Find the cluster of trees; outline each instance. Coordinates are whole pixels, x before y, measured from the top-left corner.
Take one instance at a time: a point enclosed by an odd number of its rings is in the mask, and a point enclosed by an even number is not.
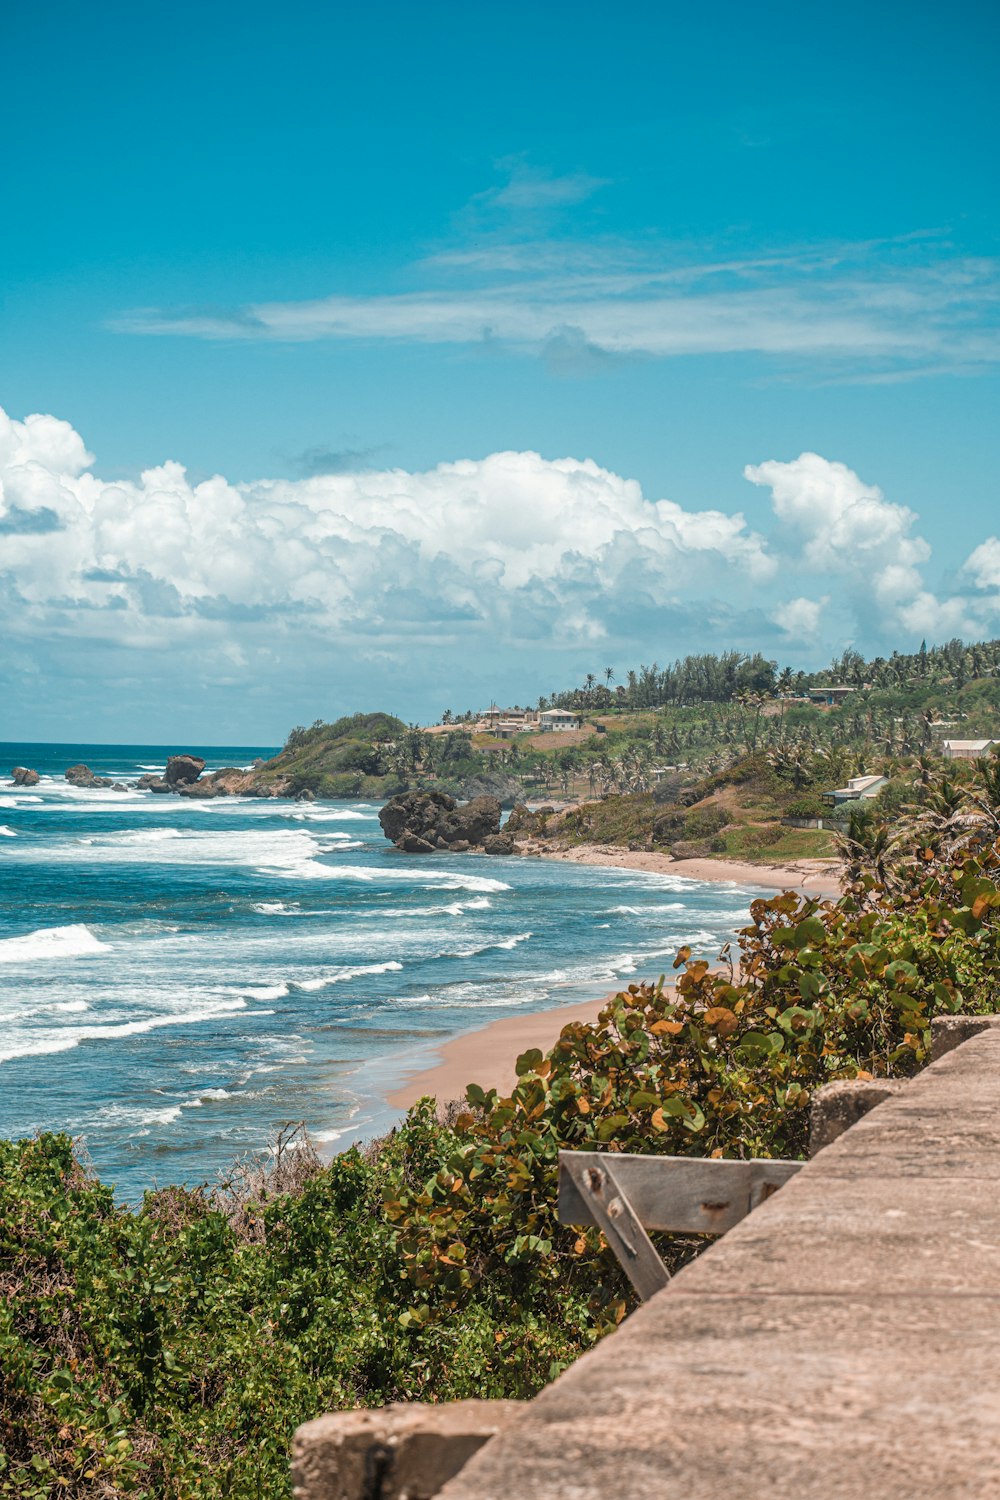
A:
[[[811,1093],[830,1079],[910,1074],[927,1060],[934,1014],[1000,1010],[1000,773],[996,764],[957,768],[950,778],[928,761],[914,769],[908,802],[893,826],[859,823],[843,841],[848,883],[840,900],[822,902],[792,893],[753,903],[734,956],[724,949],[722,971],[683,948],[675,958],[676,984],[637,983],[608,1003],[596,1024],[569,1024],[550,1053],[525,1052],[508,1094],[476,1088],[442,1120],[426,1101],[390,1137],[321,1165],[307,1150],[279,1150],[267,1167],[251,1164],[215,1190],[162,1188],[131,1209],[81,1165],[68,1138],[49,1136],[0,1146],[0,1494],[30,1500],[66,1495],[276,1500],[289,1495],[286,1456],[293,1427],[325,1408],[408,1399],[530,1395],[620,1321],[631,1305],[628,1287],[597,1231],[568,1229],[555,1219],[557,1155],[559,1148],[736,1157],[804,1155]],[[699,1249],[691,1240],[660,1236],[661,1251],[674,1267]]]
[[[759,653],[729,652],[688,656],[662,668],[655,662],[627,672],[625,680],[612,690],[617,675],[611,666],[587,675],[582,686],[553,692],[544,702],[567,708],[598,710],[617,707],[631,711],[669,706],[728,702],[740,694],[757,693],[772,696],[801,695],[816,687],[839,684],[860,688],[867,686],[876,692],[896,690],[915,685],[939,685],[959,690],[972,680],[1000,675],[1000,640],[969,644],[955,638],[944,645],[928,648],[924,642],[917,652],[869,659],[849,648],[826,668],[812,673],[785,667]]]

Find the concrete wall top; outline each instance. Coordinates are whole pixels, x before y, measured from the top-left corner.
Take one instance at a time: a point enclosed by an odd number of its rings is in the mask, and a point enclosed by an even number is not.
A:
[[[1000,1500],[1000,1029],[991,1028],[950,1052],[825,1149],[777,1194],[678,1275],[668,1287],[537,1397],[441,1491],[441,1500],[819,1500]]]

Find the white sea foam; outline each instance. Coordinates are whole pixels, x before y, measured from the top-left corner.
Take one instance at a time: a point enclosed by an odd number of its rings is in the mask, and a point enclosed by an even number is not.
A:
[[[354,978],[400,971],[405,967],[399,961],[388,961],[374,964],[342,967],[324,976],[291,981],[298,990],[308,992],[315,992],[332,985]]]
[[[299,904],[294,902],[290,904],[282,901],[254,903],[253,909],[259,913],[265,915],[291,916],[299,914],[300,910]]]
[[[16,832],[7,825],[0,825],[0,836],[7,837],[17,837]]]
[[[505,881],[452,870],[430,870],[409,865],[401,868],[370,867],[320,862],[318,856],[324,853],[323,844],[306,829],[269,829],[245,828],[213,831],[202,826],[196,829],[162,828],[91,834],[85,839],[45,847],[44,854],[30,846],[12,850],[11,858],[28,862],[97,863],[152,863],[170,865],[216,865],[248,867],[261,875],[316,880],[349,880],[370,883],[404,881],[446,890],[492,893],[511,889]],[[343,847],[330,845],[325,852],[338,854]]]
[[[283,981],[269,986],[249,987],[243,990],[243,993],[253,999],[263,1001],[283,998],[289,994],[289,985]]]
[[[203,1023],[219,1019],[227,1014],[245,1009],[245,1001],[241,998],[225,1003],[220,1003],[210,1007],[150,1017],[122,1023],[73,1028],[69,1027],[55,1031],[41,1031],[9,1041],[0,1041],[0,1063],[21,1057],[55,1054],[73,1050],[83,1041],[111,1041],[144,1034],[165,1026]]]
[[[296,821],[319,822],[363,821],[370,821],[370,816],[352,810],[300,809],[283,814]]]
[[[381,920],[388,919],[411,919],[421,917],[462,916],[466,911],[485,910],[493,906],[488,896],[479,896],[467,901],[457,901],[440,905],[391,908],[383,907],[374,908],[363,915]]]
[[[110,950],[111,946],[101,941],[83,923],[51,928],[43,928],[21,936],[0,940],[0,963],[25,963],[37,960],[54,959],[90,955]]]
[[[445,954],[440,956],[462,959],[469,959],[489,951],[498,950],[511,951],[521,944],[530,940],[533,935],[531,931],[499,940],[488,941],[479,945]]]
[[[400,880],[412,882],[440,883],[437,888],[448,890],[464,890],[472,892],[499,892],[511,889],[510,885],[502,881],[453,871],[429,870],[424,867],[415,868],[408,866],[402,869],[377,867],[367,868],[356,866],[340,866],[323,869],[322,874],[342,879],[351,879],[369,883],[386,880]]]

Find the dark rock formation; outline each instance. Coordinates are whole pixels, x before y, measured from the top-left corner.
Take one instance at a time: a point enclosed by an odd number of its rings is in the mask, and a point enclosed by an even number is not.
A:
[[[21,766],[13,768],[12,777],[14,784],[18,786],[25,786],[30,787],[38,784],[39,780],[39,773],[35,770]]]
[[[516,845],[514,836],[505,831],[487,835],[483,842],[483,849],[485,853],[493,855],[504,855],[516,853]]]
[[[177,783],[170,788],[182,796],[194,799],[207,799],[230,795],[225,785],[207,778],[195,781]]]
[[[218,784],[210,777],[200,780],[206,762],[200,757],[185,753],[169,757],[163,775],[148,773],[139,778],[136,783],[137,788],[160,794],[176,794],[199,798],[205,798],[228,794],[230,789],[225,784]]]
[[[89,789],[105,788],[110,790],[116,784],[109,778],[96,776],[85,764],[80,763],[67,769],[65,773],[65,778],[71,785]]]
[[[164,779],[172,786],[196,782],[204,770],[206,762],[203,758],[186,753],[172,756],[168,759],[164,775]]]
[[[409,853],[430,853],[440,849],[464,852],[473,848],[485,848],[487,840],[499,836],[501,808],[496,797],[480,796],[461,806],[444,792],[405,792],[391,799],[380,812],[379,819],[384,833],[398,848]],[[511,852],[514,844],[510,839],[510,848],[497,849],[492,852]]]

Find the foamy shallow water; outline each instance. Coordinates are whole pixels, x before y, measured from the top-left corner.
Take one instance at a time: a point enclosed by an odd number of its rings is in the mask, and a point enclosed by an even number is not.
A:
[[[132,781],[170,752],[156,748],[0,746],[0,1135],[17,1136],[45,1127],[83,1134],[96,1167],[130,1197],[155,1182],[204,1180],[290,1120],[302,1120],[324,1142],[346,1141],[384,1127],[392,1117],[377,1096],[399,1066],[458,1031],[509,1013],[574,1002],[669,968],[676,947],[688,942],[712,955],[740,923],[753,891],[639,872],[480,856],[407,858],[387,847],[373,806],[163,798],[152,794],[78,791],[61,779],[66,766],[83,759],[100,773]],[[36,765],[44,779],[29,793],[4,782],[14,764]],[[232,747],[205,754],[210,764],[249,763],[260,750]]]

